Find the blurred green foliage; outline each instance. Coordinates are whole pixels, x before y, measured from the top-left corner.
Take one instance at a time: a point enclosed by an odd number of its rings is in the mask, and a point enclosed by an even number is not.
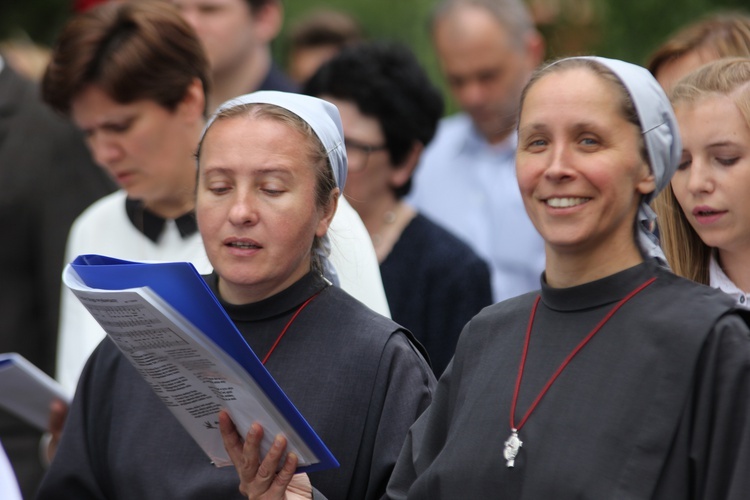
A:
[[[0,0],[0,40],[17,39],[23,41],[32,41],[44,45],[50,45],[66,20],[72,13],[73,0]]]
[[[643,65],[651,52],[673,33],[684,25],[688,24],[709,13],[731,10],[747,12],[748,4],[747,0],[609,0],[594,0],[601,20],[599,41],[592,48],[599,55],[623,59]]]
[[[748,9],[748,0],[526,0],[537,10],[553,11],[553,20],[539,26],[548,38],[550,56],[564,55],[567,48],[573,47],[581,51],[641,62],[655,46],[678,27],[706,13],[720,9]],[[399,40],[411,46],[425,63],[431,67],[434,61],[427,33],[427,17],[436,0],[284,0],[287,27],[293,22],[319,7],[335,8],[350,13],[360,20],[369,36]],[[42,44],[51,44],[61,26],[72,12],[73,0],[1,0],[0,5],[0,40],[12,37],[26,37]],[[273,48],[277,57],[283,59],[286,50],[283,33]]]
[[[527,0],[539,22],[539,27],[547,40],[548,57],[587,53],[618,58],[642,64],[659,43],[681,26],[709,12],[732,9],[746,9],[747,0]],[[283,64],[287,54],[286,32],[291,24],[320,7],[339,9],[349,13],[360,20],[367,36],[401,41],[413,49],[436,83],[442,84],[436,59],[431,47],[427,26],[429,13],[436,0],[283,0],[286,13],[285,29],[273,45],[275,58]],[[72,0],[0,0],[0,39],[25,37],[41,44],[51,44],[62,25],[72,12]],[[449,102],[448,110],[455,107]]]
[[[568,55],[593,54],[617,58],[644,65],[649,55],[659,44],[680,27],[710,12],[746,9],[747,0],[526,0],[539,21],[538,26],[547,41],[547,57],[552,58]],[[369,37],[385,38],[403,42],[413,49],[435,82],[445,89],[428,35],[428,19],[430,11],[437,0],[328,0],[324,2],[307,0],[284,0],[286,15],[285,30],[274,45],[274,53],[277,60],[284,62],[287,52],[286,31],[294,22],[320,7],[338,9],[353,15],[360,21]],[[455,111],[455,104],[449,100],[447,104],[447,112]]]

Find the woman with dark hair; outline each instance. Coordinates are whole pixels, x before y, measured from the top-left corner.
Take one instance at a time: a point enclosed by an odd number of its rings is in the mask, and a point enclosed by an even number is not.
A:
[[[410,191],[412,176],[424,148],[432,139],[443,110],[442,98],[411,52],[401,45],[375,42],[355,45],[345,49],[322,67],[307,83],[304,92],[334,103],[341,112],[348,158],[348,181],[344,195],[360,215],[373,241],[393,319],[410,330],[428,350],[436,376],[440,375],[452,357],[460,331],[471,317],[492,302],[489,267],[468,245],[405,203],[402,198]]]
[[[81,254],[96,253],[130,260],[153,261],[189,261],[204,273],[211,270],[194,218],[195,167],[192,155],[205,122],[205,96],[209,86],[208,64],[197,38],[173,6],[158,3],[108,4],[96,7],[72,19],[61,34],[42,82],[43,98],[55,109],[70,116],[83,131],[95,161],[118,183],[120,190],[96,202],[80,215],[73,225],[68,238],[65,263]],[[57,378],[72,394],[86,359],[105,334],[70,291],[63,290],[58,347]]]

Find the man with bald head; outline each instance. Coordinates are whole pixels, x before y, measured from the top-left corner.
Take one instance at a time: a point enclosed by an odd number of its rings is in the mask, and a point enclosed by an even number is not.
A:
[[[437,5],[431,20],[431,35],[440,66],[452,95],[462,112],[442,120],[437,135],[425,152],[415,176],[413,193],[408,200],[427,215],[444,225],[468,243],[491,264],[494,300],[499,301],[538,288],[540,274],[544,266],[543,243],[526,214],[516,181],[514,159],[516,140],[515,127],[521,90],[544,55],[544,42],[522,0],[444,0]]]

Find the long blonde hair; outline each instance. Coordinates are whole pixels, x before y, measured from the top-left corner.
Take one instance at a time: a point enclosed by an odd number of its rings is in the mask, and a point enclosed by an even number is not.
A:
[[[660,233],[662,246],[668,261],[674,272],[679,275],[704,284],[709,284],[709,266],[712,249],[702,241],[687,219],[676,198],[670,184],[654,201],[654,207],[658,215]],[[748,125],[750,127],[750,58],[724,58],[704,66],[679,81],[672,91],[670,98],[675,109],[684,104],[690,104],[711,96],[726,96],[732,99]]]

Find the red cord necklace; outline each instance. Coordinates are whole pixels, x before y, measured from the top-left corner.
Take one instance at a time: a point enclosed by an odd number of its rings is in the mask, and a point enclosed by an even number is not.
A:
[[[297,317],[301,312],[320,292],[320,290],[306,300],[295,312],[282,330],[273,344],[263,359],[262,364],[264,365],[270,357],[285,334]]]
[[[624,304],[656,280],[655,276],[639,286],[618,302],[573,350],[563,361],[544,386],[534,400],[518,425],[515,425],[515,418],[516,406],[528,351],[533,323],[537,307],[541,297],[537,296],[532,308],[530,317],[526,332],[525,341],[511,405],[510,418],[511,436],[505,441],[503,455],[507,462],[507,467],[513,467],[515,459],[523,443],[518,437],[518,433],[524,425],[541,400],[561,373],[573,359],[593,337]]]

